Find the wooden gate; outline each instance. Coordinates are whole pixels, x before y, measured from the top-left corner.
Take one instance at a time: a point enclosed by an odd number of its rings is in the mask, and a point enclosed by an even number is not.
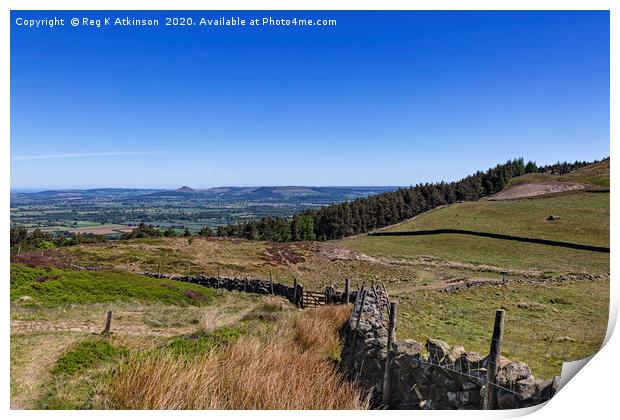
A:
[[[311,307],[316,307],[321,306],[325,304],[325,293],[323,292],[304,291],[302,300],[304,308]]]

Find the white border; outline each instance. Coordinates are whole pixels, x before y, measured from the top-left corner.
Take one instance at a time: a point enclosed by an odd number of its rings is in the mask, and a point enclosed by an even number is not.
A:
[[[610,10],[611,29],[610,86],[610,116],[618,115],[618,72],[619,2],[611,0],[460,0],[367,1],[321,0],[308,1],[258,0],[203,1],[195,0],[166,1],[162,0],[63,0],[54,2],[38,0],[10,0],[0,2],[1,15],[0,50],[0,84],[2,93],[0,104],[0,180],[2,188],[0,198],[6,221],[0,224],[2,267],[4,286],[2,290],[4,308],[0,325],[4,341],[1,349],[3,381],[0,390],[2,408],[9,412],[9,349],[10,321],[8,287],[9,257],[9,214],[10,166],[9,140],[10,78],[9,74],[10,52],[10,10],[271,10],[520,10]],[[463,419],[515,417],[534,411],[533,418],[548,416],[568,418],[608,418],[614,411],[616,400],[615,390],[619,364],[615,357],[620,351],[617,336],[610,339],[618,314],[618,289],[612,279],[610,319],[606,346],[589,362],[587,367],[541,410],[519,410],[515,412],[438,412],[322,412],[161,412],[88,412],[88,417],[101,418],[108,416],[154,418],[184,416],[195,418],[214,415],[222,419],[252,416],[256,419],[294,415],[301,418],[330,417],[369,417],[384,416],[406,418],[421,416],[438,419],[453,418]],[[12,411],[7,414],[17,417],[77,418],[85,412],[50,412]],[[618,236],[618,226],[612,217],[619,201],[615,193],[611,195],[611,244]],[[617,273],[618,253],[615,246],[611,246],[611,273]],[[610,139],[619,139],[617,121],[611,118]],[[616,184],[616,171],[612,169],[612,189]],[[615,156],[615,142],[610,143],[611,154]]]

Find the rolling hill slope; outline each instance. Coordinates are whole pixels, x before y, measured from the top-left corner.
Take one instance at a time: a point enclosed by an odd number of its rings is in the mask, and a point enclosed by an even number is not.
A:
[[[538,183],[553,182],[559,185],[566,183],[579,183],[584,188],[554,194],[501,201],[493,200],[459,203],[435,209],[404,222],[381,230],[383,232],[400,232],[441,229],[457,229],[529,237],[605,247],[609,247],[609,192],[601,189],[609,185],[609,159],[562,176],[543,174],[531,174],[515,178],[504,191],[521,186],[534,185]],[[551,272],[609,272],[609,255],[591,252],[553,247],[548,245],[517,243],[500,239],[473,237],[455,234],[441,234],[432,236],[376,237],[363,235],[338,241],[340,245],[374,256],[407,259],[423,256],[433,256],[448,260],[479,264],[487,264],[511,268],[529,268]],[[547,220],[549,215],[559,216],[557,220]]]

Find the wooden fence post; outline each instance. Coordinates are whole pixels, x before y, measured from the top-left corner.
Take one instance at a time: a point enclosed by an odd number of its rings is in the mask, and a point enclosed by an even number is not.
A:
[[[21,253],[21,246],[18,246],[17,253],[17,255],[20,255]]]
[[[487,375],[485,395],[483,402],[483,409],[488,410],[497,409],[497,383],[498,363],[501,353],[504,325],[504,320],[505,310],[500,309],[496,311],[493,333],[487,365]]]
[[[111,310],[107,312],[106,320],[104,330],[102,334],[109,334],[110,332],[111,323],[112,319],[112,312]]]
[[[300,284],[298,285],[299,289],[299,296],[300,308],[303,309],[304,309],[304,289],[303,285]]]
[[[272,273],[270,270],[269,274],[270,286],[270,291],[271,295],[274,295],[273,280]]]
[[[158,268],[157,266],[158,278],[162,277],[161,276],[161,256],[158,261]]]
[[[396,316],[397,312],[397,302],[392,302],[390,305],[388,332],[388,337],[387,350],[385,362],[382,397],[382,401],[385,406],[389,405],[390,397],[390,388],[391,384],[390,369],[392,354],[392,350],[395,339]]]
[[[349,304],[350,302],[350,296],[349,298],[350,290],[350,283],[348,278],[346,278],[345,281],[345,298],[344,302],[345,304]]]
[[[298,279],[294,278],[293,285],[292,298],[292,302],[293,304],[297,304],[297,280]]]
[[[353,337],[348,365],[352,368],[354,365],[354,360],[356,348],[357,347],[358,329],[361,321],[366,295],[366,290],[364,290],[364,285],[362,285],[360,306],[359,307],[359,311],[353,331]]]

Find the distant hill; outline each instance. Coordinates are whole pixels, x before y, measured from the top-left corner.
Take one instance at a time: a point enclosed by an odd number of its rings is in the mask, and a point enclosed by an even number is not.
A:
[[[320,203],[326,203],[346,201],[394,190],[398,187],[324,187],[302,186],[271,186],[249,187],[217,187],[206,189],[198,189],[187,186],[183,186],[175,190],[162,190],[147,193],[151,197],[180,197],[190,195],[195,199],[213,199],[231,201],[249,201],[272,202],[309,200]]]
[[[195,192],[196,190],[190,187],[186,186],[182,186],[175,191],[180,192]]]

